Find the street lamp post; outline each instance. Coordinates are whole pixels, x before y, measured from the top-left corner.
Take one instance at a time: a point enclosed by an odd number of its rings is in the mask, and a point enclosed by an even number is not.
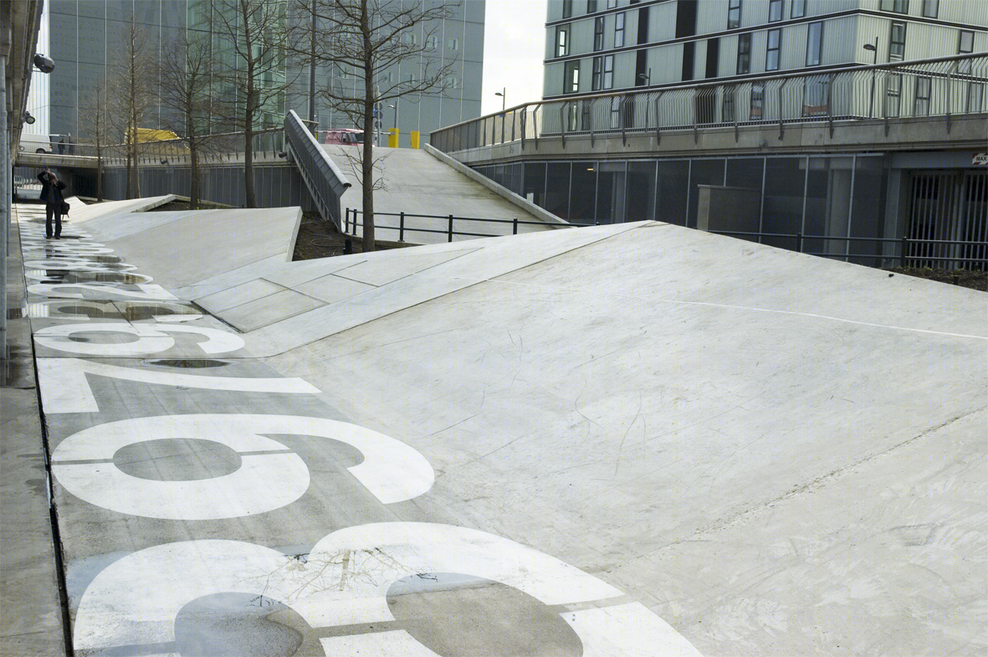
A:
[[[875,78],[876,72],[873,67],[872,74],[869,108],[869,118],[873,118],[874,93],[875,89]],[[873,51],[873,66],[877,65],[878,36],[876,36],[874,44],[868,43],[863,45],[864,50]]]
[[[506,87],[504,87],[501,92],[495,92],[495,96],[499,96],[502,97],[502,114],[506,108]]]

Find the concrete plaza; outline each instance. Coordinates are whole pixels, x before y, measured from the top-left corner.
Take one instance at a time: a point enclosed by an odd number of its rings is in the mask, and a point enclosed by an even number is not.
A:
[[[250,654],[443,655],[736,655],[985,654],[986,637],[988,445],[988,295],[653,222],[552,231],[291,263],[298,210],[135,213],[152,201],[75,210],[61,241],[45,241],[37,205],[16,208],[24,276],[22,329],[32,337],[40,401],[49,458],[61,573],[51,557],[42,433],[28,395],[4,390],[4,655],[54,654],[62,630],[57,582],[61,574],[73,648],[78,655]],[[10,450],[8,398],[17,403],[16,452]],[[28,528],[11,552],[7,518]],[[19,580],[8,563],[35,569]]]

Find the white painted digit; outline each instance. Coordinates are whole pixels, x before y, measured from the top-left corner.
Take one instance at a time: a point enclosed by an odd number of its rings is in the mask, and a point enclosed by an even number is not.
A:
[[[324,569],[320,574],[323,589],[292,605],[311,625],[323,627],[394,621],[387,602],[387,593],[392,583],[414,574],[443,572],[465,574],[515,587],[549,606],[598,601],[623,595],[620,590],[555,558],[503,538],[472,529],[432,523],[397,522],[365,525],[339,530],[318,542],[307,561]],[[560,614],[582,640],[585,656],[645,656],[672,655],[698,657],[698,651],[669,625],[638,602]],[[350,634],[320,640],[327,654],[355,654],[381,656],[406,653],[397,648],[415,640],[407,632],[402,631]],[[342,591],[331,583],[345,580],[349,585]],[[346,578],[346,572],[360,573],[360,577]],[[435,655],[428,649],[422,655]]]
[[[43,284],[28,285],[28,293],[51,298],[82,299],[86,296],[81,292],[74,292],[69,290],[77,290],[88,291],[93,296],[98,299],[109,297],[121,297],[127,299],[154,300],[177,300],[177,298],[158,285],[152,284],[141,284],[136,286],[143,291],[139,292],[134,291],[83,283],[71,284]]]
[[[347,469],[378,500],[386,504],[412,499],[429,491],[434,481],[434,470],[419,452],[395,439],[354,424],[314,417],[241,414],[195,414],[130,419],[90,427],[63,440],[52,454],[52,470],[61,485],[74,495],[97,506],[126,514],[169,519],[213,519],[237,517],[274,510],[297,500],[308,489],[309,477],[305,464],[283,444],[262,436],[266,434],[310,435],[340,441],[359,450],[364,461]],[[134,477],[119,470],[113,462],[114,453],[123,447],[146,441],[178,438],[209,440],[241,453],[243,467],[235,473],[210,479],[187,481],[156,481]],[[282,453],[248,454],[256,451],[275,452]]]
[[[49,266],[44,269],[25,271],[25,278],[35,281],[43,281],[59,274],[49,274],[49,271],[88,273],[92,273],[112,276],[118,274],[122,277],[127,277],[131,280],[125,284],[145,284],[150,283],[153,279],[152,277],[131,272],[119,272],[104,270],[99,270],[53,266]],[[106,282],[98,281],[87,281],[82,284],[91,285],[106,286],[124,284],[123,282],[110,281]],[[72,285],[72,283],[58,283],[64,285]]]
[[[320,390],[300,378],[256,378],[198,375],[117,366],[73,358],[37,358],[38,379],[45,414],[74,413],[99,413],[99,407],[88,382],[87,374],[143,383],[213,390],[290,394],[318,394]]]
[[[172,543],[139,551],[115,561],[95,578],[81,598],[76,617],[74,640],[76,648],[95,651],[135,645],[160,647],[154,654],[175,654],[175,619],[184,606],[202,596],[224,592],[260,594],[293,608],[313,629],[395,621],[386,601],[388,588],[399,579],[417,574],[443,572],[470,575],[515,587],[549,605],[598,602],[598,607],[560,614],[580,638],[586,657],[659,656],[699,657],[699,652],[678,632],[638,602],[607,605],[607,600],[622,595],[617,589],[559,560],[506,539],[475,530],[440,524],[399,522],[364,525],[335,531],[318,542],[303,564],[271,549],[235,541],[209,540]],[[435,653],[402,630],[342,634],[320,639],[326,654],[358,654],[376,657],[435,657]]]
[[[174,339],[167,333],[182,333],[202,335],[208,340],[196,344],[205,354],[218,354],[232,352],[244,346],[243,339],[233,334],[212,328],[171,324],[128,324],[120,322],[105,322],[107,323],[67,324],[46,327],[36,332],[34,338],[39,345],[69,353],[92,356],[141,356],[162,352],[174,346]],[[72,341],[71,336],[76,333],[94,333],[124,333],[137,336],[137,340],[125,343],[89,343]]]

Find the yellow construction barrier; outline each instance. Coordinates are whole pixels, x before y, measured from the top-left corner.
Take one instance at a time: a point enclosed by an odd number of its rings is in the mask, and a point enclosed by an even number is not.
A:
[[[392,127],[389,131],[388,143],[388,147],[393,148],[398,148],[399,144],[399,130]]]
[[[410,139],[411,145],[410,143],[412,149],[420,149],[420,131],[410,131]]]

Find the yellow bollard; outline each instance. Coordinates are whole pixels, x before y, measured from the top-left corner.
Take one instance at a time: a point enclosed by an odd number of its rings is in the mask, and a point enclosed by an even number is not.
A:
[[[388,143],[388,147],[393,148],[398,148],[399,144],[399,130],[392,128],[389,131]]]
[[[411,131],[410,133],[411,149],[420,149],[420,131]]]

